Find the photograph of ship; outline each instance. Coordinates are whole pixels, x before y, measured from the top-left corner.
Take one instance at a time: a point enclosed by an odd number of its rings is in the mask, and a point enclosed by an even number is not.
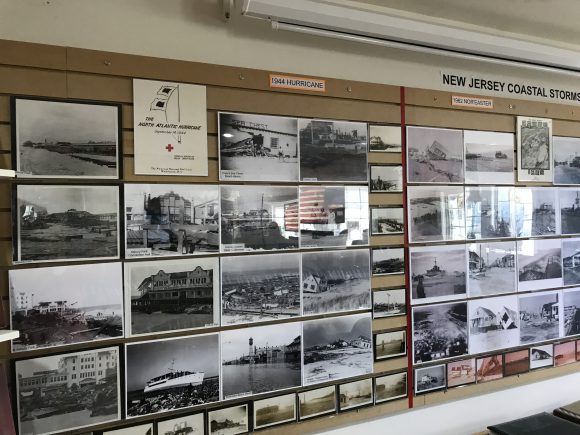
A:
[[[383,208],[371,207],[371,235],[380,235],[403,234],[404,228],[404,211],[403,207],[393,207]]]
[[[289,318],[300,315],[300,258],[298,253],[285,253],[251,256],[221,257],[221,315],[222,325],[227,325],[248,323]]]
[[[301,386],[301,328],[299,322],[285,324],[264,326],[224,331],[220,333],[221,339],[221,353],[222,391],[224,400],[250,395],[272,392],[289,388]]]
[[[254,423],[254,428],[255,430],[288,422],[296,421],[296,398],[295,393],[258,400],[253,401]]]
[[[119,188],[114,186],[17,185],[16,190],[16,203],[14,221],[17,227],[13,262],[50,262],[62,260],[114,259],[119,257]]]
[[[554,170],[553,183],[557,185],[567,185],[580,184],[580,138],[566,137],[561,137],[553,136],[553,154]]]
[[[414,364],[423,363],[453,357],[457,357],[468,354],[467,302],[452,303],[429,305],[417,307],[413,307],[412,311]]]
[[[411,286],[411,304],[421,304],[447,300],[462,299],[466,298],[467,265],[465,245],[450,245],[444,246],[413,247],[409,249]]]
[[[370,184],[369,188],[371,193],[396,192],[403,192],[403,175],[402,166],[372,165],[370,167]]]
[[[407,372],[401,372],[393,374],[381,376],[375,378],[375,404],[389,401],[408,396],[407,395]]]
[[[300,177],[301,181],[338,182],[367,182],[367,125],[363,123],[340,121],[298,119],[300,158]]]
[[[577,285],[580,285],[580,238],[569,238],[565,239],[562,239],[563,286]]]
[[[573,289],[567,289],[563,290],[563,294],[564,328],[564,337],[572,336],[580,334],[580,288],[575,288]]]
[[[561,246],[561,239],[552,239],[550,240],[526,240],[517,242],[518,291],[525,291],[561,287],[563,283],[562,277]]]
[[[561,227],[561,232],[563,235],[572,234],[580,234],[580,188],[558,188],[558,201],[560,213]]]
[[[504,353],[504,376],[518,375],[529,371],[529,349],[520,350],[511,352]]]
[[[483,131],[474,131],[466,130],[462,133],[465,146],[465,183],[470,184],[514,184],[514,155],[515,141],[514,134]]]
[[[402,315],[406,313],[406,288],[400,288],[398,289],[377,289],[373,290],[373,318],[379,318]]]
[[[11,328],[20,331],[20,337],[12,341],[12,351],[15,352],[96,341],[123,336],[123,291],[121,262],[84,265],[76,265],[46,268],[14,269],[9,271],[11,319]]]
[[[369,152],[384,152],[399,153],[402,151],[401,140],[401,130],[400,126],[388,125],[369,125]]]
[[[518,299],[516,295],[478,299],[476,300],[470,300],[468,304],[469,312],[469,343],[470,353],[475,354],[518,346],[520,343],[520,322],[518,306]]]
[[[372,378],[368,378],[338,385],[339,411],[344,411],[349,409],[358,408],[362,406],[373,404],[373,383]]]
[[[447,387],[450,388],[473,383],[476,383],[476,363],[474,358],[460,360],[447,363]]]
[[[299,408],[299,419],[302,420],[325,414],[336,412],[336,393],[334,384],[330,386],[298,392],[297,392]]]
[[[208,411],[208,435],[235,435],[249,432],[248,404],[244,404],[221,409]]]
[[[219,224],[220,208],[218,187],[207,185],[125,184],[124,189],[126,258],[192,255],[219,252]]]
[[[413,183],[432,183],[455,184],[464,182],[464,155],[463,132],[459,130],[431,128],[410,126],[407,130],[407,181]]]
[[[124,263],[126,300],[125,306],[126,314],[127,333],[131,336],[144,334],[170,332],[219,325],[219,260],[214,257],[138,262],[128,262]]]
[[[576,361],[576,345],[575,341],[569,341],[567,342],[554,344],[554,363],[556,367],[565,365],[570,364]]]
[[[233,185],[227,186],[222,185],[220,190],[221,200],[221,246],[222,252],[235,252],[294,249],[299,247],[298,204],[298,191],[296,187]]]
[[[552,291],[548,292],[544,292],[519,295],[520,340],[521,345],[556,339],[563,336],[563,329],[561,297],[560,291]]]
[[[391,275],[404,273],[405,269],[405,252],[404,248],[374,248],[372,251],[372,275]]]
[[[516,237],[524,237],[543,236],[560,234],[560,214],[556,212],[558,211],[556,189],[552,188],[546,188],[518,187],[514,189],[515,193],[515,223]]]
[[[370,314],[361,314],[307,321],[303,322],[304,353],[303,360],[304,385],[310,385],[370,374],[373,370],[372,323]]]
[[[112,347],[15,361],[15,373],[19,433],[23,435],[46,434],[68,431],[120,419],[121,413],[118,362],[118,347]]]
[[[482,383],[491,381],[503,378],[503,359],[502,354],[496,354],[491,356],[481,358],[477,358],[476,366],[477,368],[476,375],[476,379],[477,383]]]
[[[415,369],[415,394],[425,393],[426,392],[446,388],[446,367],[444,363],[440,365],[420,368]]]
[[[375,360],[381,360],[406,355],[406,330],[398,330],[400,331],[381,332],[374,335],[375,343],[374,341],[375,355]]]
[[[204,416],[203,412],[194,414],[181,416],[167,420],[159,420],[157,423],[157,435],[204,435],[205,431]]]
[[[331,247],[343,247],[357,245],[368,245],[369,212],[368,205],[368,190],[366,186],[300,186],[300,240],[302,248]]]
[[[354,249],[351,250],[308,252],[302,253],[302,278],[301,282],[302,294],[302,309],[304,315],[331,313],[371,308],[370,256],[368,249]]]
[[[515,237],[514,222],[513,187],[465,187],[465,199],[466,235],[467,239],[482,239]]]
[[[457,186],[409,186],[407,190],[408,204],[408,224],[410,242],[425,242],[459,240],[465,240],[464,197],[464,188]]]
[[[218,112],[218,135],[220,155],[220,180],[251,181],[298,181],[299,164],[298,159],[298,120],[294,118],[238,113],[232,113]]]
[[[126,414],[127,418],[149,415],[218,401],[220,384],[219,361],[219,342],[218,333],[200,335],[125,344],[125,374]]]
[[[119,429],[103,431],[101,435],[153,435],[154,433],[153,427],[153,423],[146,423],[138,425],[125,427]],[[167,435],[160,432],[159,433],[163,435]],[[93,432],[89,433],[93,435]]]
[[[504,293],[512,293],[516,292],[516,274],[515,262],[516,246],[515,242],[486,242],[482,243],[472,243],[467,245],[469,266],[468,293],[469,297],[487,296]]]
[[[115,179],[119,177],[118,158],[120,106],[111,104],[96,104],[14,98],[14,127],[16,166],[19,178],[80,178]]]
[[[552,367],[554,363],[554,349],[552,344],[548,344],[546,345],[538,346],[530,348],[530,370],[546,367]]]
[[[516,129],[517,133],[518,176],[518,181],[537,181],[552,182],[552,120],[544,118],[537,118],[518,116]]]

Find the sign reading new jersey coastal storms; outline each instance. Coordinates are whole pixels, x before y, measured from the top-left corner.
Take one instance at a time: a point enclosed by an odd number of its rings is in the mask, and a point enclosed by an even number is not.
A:
[[[189,84],[133,79],[134,101],[134,154],[135,174],[158,175],[208,176],[206,95],[206,87]]]

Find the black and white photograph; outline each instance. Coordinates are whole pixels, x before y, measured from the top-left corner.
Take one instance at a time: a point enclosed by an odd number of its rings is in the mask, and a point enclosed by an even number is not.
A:
[[[518,291],[527,291],[561,287],[563,283],[561,244],[561,239],[549,239],[547,240],[526,240],[517,242]]]
[[[460,184],[464,182],[464,153],[463,130],[444,129],[410,126],[407,129],[407,182],[412,183],[427,183]]]
[[[219,348],[218,333],[200,335],[125,344],[126,418],[150,415],[218,401],[220,397]]]
[[[517,167],[518,173],[518,181],[526,181],[551,182],[553,169],[552,162],[552,119],[517,116],[517,147],[518,163]]]
[[[298,191],[297,187],[235,185],[228,186],[222,185],[220,189],[221,199],[221,252],[239,252],[295,249],[299,247]]]
[[[467,302],[455,302],[443,304],[427,305],[412,308],[413,344],[414,364],[424,363],[468,354],[468,334],[467,311]]]
[[[20,435],[49,434],[73,430],[120,419],[121,413],[119,374],[119,357],[118,346],[71,353],[15,361],[15,371],[18,423]]]
[[[572,289],[563,289],[563,302],[564,324],[564,337],[580,335],[580,288],[574,288]]]
[[[580,234],[580,188],[558,188],[558,201],[561,224],[561,232],[563,235]]]
[[[401,372],[392,374],[376,377],[374,381],[375,391],[375,404],[381,403],[401,398],[407,397],[407,372]]]
[[[219,122],[218,129],[219,146],[220,180],[231,181],[298,181],[299,169],[298,146],[298,119],[292,118],[252,114],[219,112],[218,117]]]
[[[466,299],[467,266],[465,245],[450,245],[448,246],[437,246],[415,247],[409,249],[411,286],[411,304],[420,304],[451,300]]]
[[[573,185],[580,184],[580,138],[553,136],[553,158],[554,168],[553,183],[556,185]]]
[[[548,292],[531,293],[519,295],[520,340],[520,344],[524,345],[556,339],[564,336],[563,331],[564,322],[562,316],[562,295],[560,291],[550,291]]]
[[[175,184],[124,184],[125,221],[125,254],[126,258],[200,255],[219,252],[219,226],[220,208],[218,187],[209,185]]]
[[[419,394],[431,391],[443,389],[446,387],[446,367],[444,363],[440,365],[420,368],[415,369],[415,394]]]
[[[14,98],[13,103],[15,168],[19,178],[108,179],[119,179],[118,157],[119,153],[120,105],[97,103],[54,101],[20,98]]]
[[[294,392],[286,395],[277,396],[260,400],[256,400],[253,402],[254,428],[255,430],[280,424],[296,421],[296,397]]]
[[[297,392],[298,400],[299,419],[303,420],[318,416],[336,412],[336,407],[337,403],[335,385],[331,385],[325,387]]]
[[[562,240],[562,253],[563,275],[563,286],[580,285],[580,238],[567,238]]]
[[[250,427],[249,425],[248,404],[244,404],[240,405],[235,405],[231,407],[208,411],[208,435],[235,435],[249,432]]]
[[[117,429],[103,431],[101,434],[104,435],[153,435],[154,432],[153,423],[144,423],[146,424],[141,424],[124,427]],[[95,432],[90,432],[90,435],[95,434]]]
[[[369,167],[370,175],[369,174],[370,182],[369,188],[371,193],[399,193],[403,191],[403,175],[402,166],[376,165],[372,165]]]
[[[468,254],[469,270],[467,291],[470,298],[474,297],[487,296],[505,293],[516,293],[516,246],[515,242],[504,241],[506,242],[493,242],[471,243],[467,245]]]
[[[351,409],[358,408],[367,405],[372,405],[374,400],[373,393],[373,382],[372,378],[367,378],[343,384],[338,384],[339,411],[345,411]]]
[[[469,300],[469,346],[471,354],[475,354],[518,346],[520,343],[520,320],[518,306],[518,299],[517,295],[511,295]]]
[[[465,240],[464,198],[465,199],[463,186],[409,186],[407,190],[408,204],[408,221],[409,239],[410,243],[460,240]]]
[[[119,258],[119,187],[112,186],[17,185],[16,190],[16,203],[13,210],[16,229],[13,259],[15,263],[36,262],[47,262],[97,259],[102,260]]]
[[[300,288],[300,257],[298,253],[285,253],[251,256],[226,256],[221,258],[221,325],[230,325],[284,319],[299,316],[301,303]]]
[[[304,353],[303,358],[303,382],[304,386],[370,374],[373,370],[372,327],[371,315],[366,313],[332,318],[328,318],[308,321],[303,322]]]
[[[374,276],[381,275],[388,275],[401,274],[405,272],[405,250],[402,248],[372,248],[372,273]]]
[[[301,385],[301,326],[299,322],[222,331],[220,335],[221,341],[221,354],[222,388],[223,400],[293,388]]]
[[[447,363],[447,388],[451,388],[474,383],[476,382],[476,362],[475,358],[470,358],[469,359],[465,359]]]
[[[515,165],[514,158],[515,139],[513,133],[506,133],[483,131],[476,131],[464,130],[463,135],[465,147],[465,183],[470,184],[514,184],[514,169]]]
[[[403,207],[371,207],[371,235],[386,235],[403,234],[404,230],[404,211]]]
[[[157,433],[160,435],[180,435],[184,434],[195,435],[204,435],[205,431],[204,416],[203,412],[200,412],[192,414],[184,415],[166,420],[159,420],[157,423]]]
[[[349,250],[310,252],[304,252],[301,257],[302,261],[302,311],[304,315],[323,314],[364,309],[369,309],[371,305],[371,292],[369,250],[365,249]]]
[[[401,127],[393,125],[369,125],[369,152],[376,152],[399,153],[402,151]]]
[[[374,335],[375,343],[374,341],[375,357],[376,360],[380,360],[403,356],[407,354],[406,349],[406,330],[400,330],[396,331],[380,332]]]
[[[396,289],[377,289],[373,290],[373,318],[380,318],[403,315],[406,313],[406,288],[398,288]]]
[[[368,244],[369,217],[368,200],[368,188],[361,186],[300,186],[300,243],[302,248],[342,247]]]
[[[549,344],[545,345],[535,346],[530,348],[530,369],[532,370],[540,368],[551,367],[554,365],[554,353],[553,344]]]
[[[524,237],[547,236],[560,234],[560,215],[557,203],[557,192],[555,188],[533,187],[517,187],[515,190],[515,225],[516,237]]]
[[[465,200],[466,236],[468,240],[482,239],[510,238],[515,236],[514,222],[515,220],[514,216],[513,187],[485,187],[465,187]]]
[[[299,139],[300,167],[300,181],[331,182],[367,182],[367,124],[363,123],[341,121],[298,119]]]
[[[124,263],[126,301],[125,306],[126,313],[127,335],[132,336],[147,334],[170,332],[220,325],[219,286],[219,260],[214,257],[197,258],[139,262],[128,262]]]
[[[122,267],[120,262],[27,269],[13,269],[8,272],[9,276],[11,316],[11,328],[20,331],[19,337],[12,341],[12,351],[16,352],[84,343],[123,337],[123,294]]]

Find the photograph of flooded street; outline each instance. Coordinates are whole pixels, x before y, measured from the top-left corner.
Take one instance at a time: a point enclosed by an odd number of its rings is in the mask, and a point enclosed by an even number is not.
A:
[[[468,293],[469,297],[487,296],[504,293],[512,293],[516,292],[516,267],[515,263],[516,247],[515,242],[486,242],[482,243],[471,243],[467,245],[469,266]]]
[[[514,159],[515,137],[513,133],[504,133],[484,131],[475,131],[465,130],[463,134],[465,149],[465,184],[514,184]]]
[[[436,365],[437,366],[424,367],[415,369],[415,394],[418,394],[426,392],[446,388],[446,364]]]
[[[580,184],[580,138],[553,136],[553,151],[554,173],[554,184],[559,185],[569,185]]]

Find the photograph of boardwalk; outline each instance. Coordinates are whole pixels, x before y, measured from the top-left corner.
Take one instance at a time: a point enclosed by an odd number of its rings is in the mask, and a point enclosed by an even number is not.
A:
[[[250,256],[221,257],[221,279],[222,325],[239,324],[282,319],[293,317],[300,315],[300,258],[298,253],[287,253]]]
[[[575,341],[569,341],[567,342],[554,344],[554,363],[556,367],[570,364],[576,361],[576,345]]]
[[[180,435],[184,434],[197,435],[204,435],[204,416],[203,412],[181,416],[167,420],[159,420],[157,423],[157,433],[160,435]]]
[[[503,378],[503,359],[502,354],[497,354],[482,358],[477,358],[476,366],[477,368],[476,377],[477,383],[482,383],[491,381]]]
[[[401,138],[401,127],[392,125],[369,125],[369,152],[383,152],[398,153],[402,151]]]
[[[404,228],[404,211],[403,207],[387,207],[383,208],[371,207],[371,235],[380,235],[403,234]]]
[[[547,367],[552,367],[554,364],[554,348],[553,344],[546,344],[548,345],[536,346],[530,348],[530,370]]]
[[[296,397],[294,393],[283,395],[260,400],[255,400],[253,403],[254,419],[254,429],[259,429],[276,425],[288,422],[292,422],[296,420]]]
[[[561,239],[553,239],[549,240],[533,240],[517,241],[517,248],[518,284],[518,291],[525,291],[561,287],[563,283],[562,277],[561,244]]]
[[[553,188],[546,188],[518,187],[514,189],[515,191],[515,221],[516,237],[524,237],[543,236],[560,234],[560,214],[558,213],[557,196],[557,190]]]
[[[554,170],[553,183],[557,185],[567,185],[580,184],[580,138],[553,136],[553,154]]]
[[[363,406],[373,404],[373,382],[371,378],[356,381],[338,385],[339,407],[339,411],[344,411],[348,409],[357,408]]]
[[[460,360],[447,363],[447,387],[450,388],[468,384],[476,382],[476,363],[475,358]]]
[[[562,254],[563,276],[563,283],[565,286],[576,285],[580,285],[580,238],[569,238],[567,239],[562,239]]]
[[[336,412],[336,403],[337,405],[335,385],[299,392],[297,393],[299,405],[299,419],[302,420],[325,414]]]
[[[504,353],[504,376],[509,376],[516,375],[528,372],[529,370],[530,359],[529,358],[529,349],[520,350],[511,352]]]
[[[111,104],[94,104],[14,98],[15,115],[14,124],[16,168],[19,178],[78,178],[115,179],[119,178],[118,161],[120,106]]]
[[[375,377],[375,402],[376,404],[400,398],[407,397],[407,372],[402,372],[383,376]]]
[[[378,318],[402,315],[406,313],[406,288],[400,288],[398,289],[377,289],[373,290],[373,318]]]
[[[562,300],[560,291],[553,291],[549,292],[544,292],[519,295],[520,338],[520,345],[529,344],[556,339],[563,336]]]
[[[572,289],[563,289],[563,301],[564,323],[564,334],[566,337],[580,334],[580,288],[576,288]]]
[[[9,271],[11,318],[11,328],[20,331],[20,337],[12,341],[12,351],[15,352],[89,342],[123,337],[123,287],[121,262],[28,269],[14,269]]]
[[[402,166],[370,165],[370,192],[386,193],[393,192],[403,192],[403,175]]]
[[[514,210],[513,193],[514,189],[511,187],[465,187],[465,193],[466,209],[465,213],[466,221],[466,235],[467,239],[482,239],[515,237],[514,222]]]
[[[465,147],[465,183],[470,184],[514,184],[514,157],[515,139],[514,134],[483,131],[476,131],[464,130],[463,135]]]
[[[504,293],[512,293],[516,292],[516,266],[515,262],[516,248],[516,242],[486,242],[482,243],[471,243],[467,245],[469,266],[468,293],[469,297],[487,296]]]
[[[511,295],[479,299],[469,301],[469,341],[470,353],[475,354],[518,346],[520,343],[520,322],[518,306],[518,299],[517,295]]]
[[[372,250],[372,275],[384,275],[401,274],[405,272],[405,252],[404,248],[376,248]]]
[[[560,214],[561,226],[561,232],[563,235],[574,234],[580,234],[580,188],[558,188],[558,202]]]
[[[418,394],[426,392],[445,388],[446,384],[446,367],[444,363],[440,365],[420,368],[415,369],[415,393]]]
[[[398,330],[400,331],[383,332],[375,334],[375,359],[379,360],[402,356],[406,355],[406,330]]]
[[[246,433],[249,431],[248,404],[244,404],[221,409],[208,411],[208,431],[209,435],[234,435]]]
[[[535,118],[531,117],[517,116],[517,124],[516,128],[517,134],[518,176],[518,181],[537,181],[552,182],[552,120],[545,118]]]

